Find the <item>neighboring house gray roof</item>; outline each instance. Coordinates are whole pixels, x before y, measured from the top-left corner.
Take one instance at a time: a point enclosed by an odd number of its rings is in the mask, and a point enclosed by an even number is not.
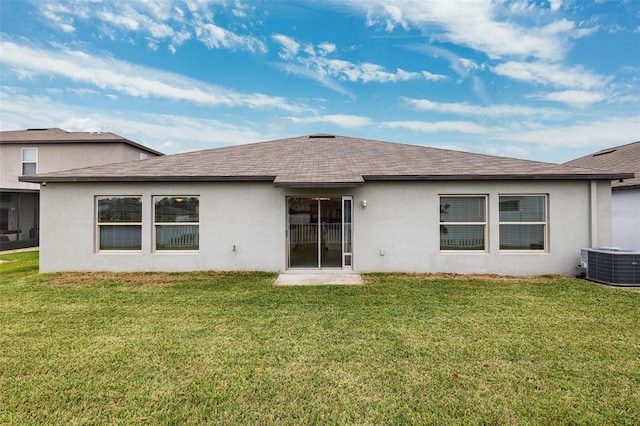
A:
[[[26,144],[30,143],[39,144],[48,144],[91,143],[95,142],[106,143],[121,143],[132,146],[158,156],[162,156],[165,154],[110,132],[69,132],[59,128],[44,128],[42,129],[35,129],[4,131],[0,131],[0,144]]]
[[[611,171],[616,172],[634,173],[636,178],[625,179],[621,182],[617,180],[612,183],[612,190],[636,189],[640,188],[640,141],[624,145],[605,149],[597,152],[565,163],[565,165],[584,167]]]
[[[467,180],[514,179],[610,179],[629,178],[633,175],[570,166],[469,153],[465,152],[323,134],[298,137],[152,158],[134,162],[122,163],[30,176],[20,177],[21,181],[36,182],[67,182],[178,181],[270,181],[277,186],[292,187],[350,187],[363,185],[365,181]]]

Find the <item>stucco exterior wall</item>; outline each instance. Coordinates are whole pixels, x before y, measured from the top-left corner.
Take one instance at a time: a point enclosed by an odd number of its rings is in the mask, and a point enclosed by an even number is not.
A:
[[[12,189],[35,190],[40,189],[38,184],[18,181],[18,177],[22,174],[22,148],[38,148],[37,173],[46,173],[63,170],[127,161],[139,160],[141,152],[150,156],[154,155],[132,146],[121,143],[101,143],[97,142],[85,143],[74,143],[46,144],[25,142],[24,144],[0,144],[0,188]]]
[[[640,189],[632,189],[630,190],[613,191],[612,196],[612,245],[617,247],[640,250]]]
[[[367,186],[367,207],[361,210],[354,221],[354,264],[362,271],[397,271],[471,273],[491,273],[521,275],[556,273],[571,275],[577,272],[575,267],[579,262],[579,248],[589,247],[591,230],[590,213],[591,188],[589,182],[569,181],[550,182],[538,181],[524,181],[486,182],[472,182],[389,183]],[[483,253],[440,252],[439,247],[439,195],[465,195],[469,194],[485,194],[489,196],[488,239],[488,251]],[[548,194],[548,249],[546,253],[501,252],[499,248],[499,195],[525,195],[529,194]],[[607,245],[610,240],[608,182],[596,184],[598,198],[596,215],[598,219],[596,233],[600,245]],[[382,248],[384,255],[379,255]]]
[[[353,270],[357,272],[395,271],[420,272],[488,273],[522,275],[556,273],[574,275],[579,261],[581,248],[589,247],[594,236],[600,246],[611,244],[609,182],[567,181],[490,181],[492,182],[368,182],[364,187],[328,190],[275,188],[272,183],[50,183],[40,191],[42,208],[40,268],[42,272],[69,270],[249,270],[284,271],[287,265],[286,196],[353,196]],[[548,194],[548,251],[544,253],[506,253],[499,250],[498,195]],[[484,253],[444,253],[439,250],[439,195],[489,195],[488,227],[488,250]],[[196,253],[154,253],[152,249],[152,212],[151,199],[153,195],[196,195],[200,197],[200,250]],[[143,197],[142,253],[96,253],[95,199],[96,195],[138,195]],[[589,219],[594,209],[595,224]]]

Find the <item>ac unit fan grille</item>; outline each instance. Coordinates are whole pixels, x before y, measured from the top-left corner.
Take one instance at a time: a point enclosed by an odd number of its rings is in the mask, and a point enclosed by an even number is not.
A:
[[[614,285],[640,285],[640,254],[619,253],[609,252],[589,251],[588,256],[587,279]]]

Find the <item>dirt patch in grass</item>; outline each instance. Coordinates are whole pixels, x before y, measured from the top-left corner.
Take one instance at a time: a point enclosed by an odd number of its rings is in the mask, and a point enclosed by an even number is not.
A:
[[[539,275],[521,276],[490,274],[469,274],[447,273],[399,273],[397,274],[384,274],[387,276],[393,276],[394,279],[408,279],[412,280],[416,279],[431,280],[462,280],[466,281],[471,280],[481,280],[505,282],[539,282],[547,280],[555,276],[545,276]]]
[[[163,272],[126,272],[122,273],[110,272],[66,272],[62,273],[57,273],[43,281],[42,284],[56,286],[76,286],[102,284],[120,284],[125,287],[132,288],[156,287],[172,285],[177,283],[175,274]]]
[[[66,272],[50,274],[40,282],[45,285],[60,286],[77,286],[103,284],[119,284],[126,288],[148,288],[169,286],[183,283],[184,280],[180,273],[164,272],[104,272]],[[515,276],[491,274],[468,274],[446,273],[417,273],[409,274],[403,273],[401,274],[384,274],[385,278],[393,277],[395,281],[413,280],[417,279],[424,280],[446,280],[467,281],[472,280],[502,282],[539,282],[549,280],[549,276]],[[222,275],[226,273],[212,271],[200,273],[207,275]],[[377,274],[366,274],[374,278]]]

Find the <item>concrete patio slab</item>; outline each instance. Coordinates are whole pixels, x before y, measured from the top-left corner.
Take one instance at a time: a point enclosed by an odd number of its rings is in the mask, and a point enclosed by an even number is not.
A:
[[[274,284],[280,286],[295,286],[324,285],[362,285],[363,283],[362,277],[358,274],[350,273],[283,273],[279,275]]]

